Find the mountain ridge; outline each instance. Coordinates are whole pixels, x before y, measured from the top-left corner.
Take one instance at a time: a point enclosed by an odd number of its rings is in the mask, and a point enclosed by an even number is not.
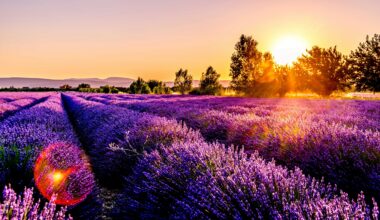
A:
[[[63,85],[67,84],[73,87],[75,87],[82,83],[86,83],[92,85],[90,86],[94,88],[98,88],[104,85],[109,85],[119,87],[128,87],[134,80],[134,79],[123,77],[109,77],[104,79],[96,78],[79,78],[57,79],[36,78],[28,77],[4,77],[0,79],[0,88],[9,87],[21,88],[24,87],[41,87],[58,88]]]
[[[10,88],[8,87],[20,88],[27,87],[32,88],[41,87],[58,88],[63,85],[67,84],[73,87],[77,87],[79,84],[83,83],[90,84],[92,88],[98,88],[102,86],[107,85],[118,87],[129,87],[130,85],[135,79],[124,77],[110,77],[102,79],[100,78],[79,78],[57,79],[38,78],[28,77],[2,77],[0,80],[0,88]],[[223,87],[228,87],[230,80],[219,80]],[[174,81],[165,81],[165,84],[170,87],[174,86]],[[193,80],[193,87],[199,87],[199,80]]]

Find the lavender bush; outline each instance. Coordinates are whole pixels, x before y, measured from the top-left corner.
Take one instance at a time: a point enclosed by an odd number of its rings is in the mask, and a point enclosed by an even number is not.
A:
[[[22,99],[17,99],[13,101],[7,102],[0,102],[0,119],[9,116],[14,113],[18,111],[33,105],[34,104],[40,102],[44,100],[43,98],[20,98]]]
[[[41,94],[14,94],[8,97],[0,95],[0,106],[14,102],[14,112],[0,121],[0,185],[11,183],[18,191],[32,183],[31,172],[35,166],[36,158],[50,146],[58,146],[46,164],[63,170],[81,160],[82,153],[77,146],[83,146],[89,158],[101,187],[96,187],[90,195],[81,203],[67,209],[76,218],[154,219],[378,219],[378,208],[375,200],[370,197],[379,197],[380,187],[380,102],[345,100],[252,99],[228,97],[145,95],[116,95],[69,93],[61,95],[50,93],[46,101]],[[94,178],[82,178],[90,176],[85,168],[72,176],[65,189],[80,197],[82,189],[94,184]],[[9,218],[10,209],[2,204],[0,218]],[[23,106],[23,100],[36,100],[30,105]],[[36,181],[46,183],[41,176],[37,174]],[[51,218],[58,218],[50,211],[46,211]],[[12,202],[22,208],[23,202]],[[44,211],[37,208],[36,217]],[[25,209],[11,214],[24,213]]]
[[[290,100],[268,99],[216,98],[203,97],[197,100],[190,96],[189,98],[167,99],[133,102],[114,100],[109,104],[128,108],[141,112],[147,112],[185,122],[187,126],[200,131],[207,141],[211,142],[216,141],[229,145],[244,146],[248,153],[257,150],[266,160],[276,159],[279,163],[292,168],[297,165],[306,173],[319,178],[324,177],[329,181],[338,185],[353,196],[362,190],[368,195],[380,199],[380,111],[380,102],[345,100]]]
[[[18,112],[14,115],[5,119],[0,124],[0,188],[10,183],[17,191],[21,190],[26,186],[34,186],[33,175],[33,171],[36,159],[41,152],[45,147],[55,143],[64,142],[73,145],[80,146],[79,142],[63,107],[59,94],[55,94],[50,96],[47,100],[31,107]],[[90,194],[84,202],[74,207],[69,208],[74,217],[81,217],[86,216],[86,213],[90,213],[94,216],[98,215],[101,210],[102,203],[97,194],[98,188]]]
[[[187,141],[194,141],[202,138],[199,133],[193,131],[184,126],[180,125],[174,120],[170,120],[152,115],[139,113],[121,108],[99,104],[76,97],[63,95],[63,98],[66,104],[68,110],[73,117],[82,139],[86,146],[94,166],[95,173],[103,184],[112,187],[117,187],[120,185],[122,176],[128,174],[131,170],[137,159],[141,156],[143,151],[150,151],[161,146],[167,146],[174,142]],[[115,181],[108,181],[111,179]]]
[[[76,137],[69,121],[63,109],[58,95],[50,97],[45,101],[30,108],[19,112],[0,123],[0,158],[3,158],[0,161],[0,187],[3,187],[10,182],[18,191],[25,186],[31,186],[32,174],[35,160],[44,146],[62,141],[76,145],[80,145]]]
[[[227,151],[223,145],[200,142],[190,142],[192,143],[174,144],[169,148],[162,148],[145,155],[135,168],[133,175],[126,179],[126,191],[122,200],[122,204],[127,205],[126,215],[131,218],[164,218],[187,219],[378,219],[378,207],[374,201],[372,210],[365,202],[364,195],[360,194],[356,201],[351,201],[346,194],[329,185],[306,176],[298,169],[291,171],[272,162],[266,162],[255,153],[248,158],[244,152],[234,152],[230,147]]]
[[[3,192],[3,201],[0,205],[0,219],[4,220],[9,219],[21,219],[36,220],[40,219],[49,220],[56,220],[73,219],[69,216],[66,216],[66,207],[62,207],[59,211],[54,202],[56,198],[52,198],[44,207],[40,207],[40,201],[35,202],[33,198],[33,189],[27,188],[24,191],[23,195],[17,195],[14,190],[10,187],[6,186]]]

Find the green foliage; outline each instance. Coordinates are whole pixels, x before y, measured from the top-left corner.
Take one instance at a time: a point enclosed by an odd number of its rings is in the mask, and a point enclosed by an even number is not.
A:
[[[203,95],[203,94],[200,89],[201,88],[194,88],[188,93],[191,95]]]
[[[65,84],[61,86],[60,85],[60,90],[66,90],[67,91],[72,89],[72,86],[68,85],[69,84]]]
[[[82,89],[86,89],[91,88],[90,84],[82,83],[80,84],[79,84],[77,88],[79,89],[77,90]]]
[[[366,37],[366,41],[359,44],[359,47],[354,51],[352,51],[349,57],[349,63],[350,69],[353,74],[353,80],[355,84],[358,91],[363,91],[368,90],[374,92],[380,92],[380,34],[375,34],[372,38]]]
[[[222,87],[220,83],[218,81],[220,76],[211,66],[207,68],[206,73],[202,73],[202,76],[200,82],[200,94],[215,95],[220,94],[222,89]]]
[[[78,91],[80,92],[95,93],[99,93],[100,91],[100,89],[90,88],[79,88]]]
[[[235,51],[231,57],[230,74],[232,78],[231,87],[236,93],[251,96],[271,96],[277,92],[272,89],[274,82],[275,84],[274,67],[274,63],[272,55],[269,53],[262,53],[257,48],[258,42],[256,41],[250,36],[241,35],[240,39],[235,46]]]
[[[296,80],[295,81],[293,73],[290,67],[288,66],[277,65],[275,68],[275,72],[277,88],[277,92],[280,97],[284,97],[286,93],[294,89]]]
[[[156,86],[157,87],[163,84],[161,83],[163,82],[156,80],[149,80],[147,83],[147,84],[149,87],[152,92]]]
[[[3,187],[7,184],[10,184],[17,189],[21,189],[25,186],[31,185],[31,182],[26,182],[32,179],[33,173],[33,163],[37,156],[34,150],[29,146],[22,148],[16,146],[6,147],[0,146],[0,186]]]
[[[263,55],[259,52],[257,48],[258,42],[256,41],[250,36],[241,35],[240,39],[235,45],[235,51],[232,56],[231,59],[230,71],[230,75],[232,79],[230,84],[231,84],[232,89],[236,91],[237,93],[244,94],[248,92],[248,87],[250,83],[251,79],[250,79],[256,70],[258,65],[258,60]]]
[[[117,94],[119,91],[116,87],[108,85],[106,85],[101,87],[100,88],[100,92],[103,93],[112,93]]]
[[[190,91],[192,86],[192,77],[188,72],[187,70],[183,70],[182,68],[177,72],[175,74],[176,77],[174,83],[174,87],[182,94],[184,94]]]
[[[148,84],[140,77],[138,77],[138,79],[131,84],[129,88],[129,92],[132,94],[150,94],[151,92],[151,91]]]
[[[346,60],[344,56],[337,50],[336,46],[326,49],[315,46],[311,50],[307,50],[307,54],[306,54],[299,58],[295,64],[300,72],[299,76],[303,77],[296,80],[303,80],[306,84],[309,89],[320,95],[325,96],[329,96],[333,92],[337,90],[343,90],[350,86],[349,85],[350,74]]]
[[[149,85],[150,91],[151,91],[155,94],[171,94],[172,91],[171,90],[169,87],[166,87],[165,83],[161,81],[155,80],[149,80],[147,83],[148,87]]]
[[[172,92],[172,90],[163,83],[161,83],[161,84],[155,87],[154,86],[153,93],[156,94],[171,94]]]

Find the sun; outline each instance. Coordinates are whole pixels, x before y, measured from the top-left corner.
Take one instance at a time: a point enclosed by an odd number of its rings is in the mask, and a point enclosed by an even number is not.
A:
[[[308,43],[303,39],[299,37],[293,36],[288,36],[280,38],[275,44],[274,44],[272,49],[272,53],[276,62],[277,63],[281,65],[288,65],[292,64],[295,60],[305,52],[308,47]]]
[[[64,177],[64,174],[63,176],[62,172],[57,171],[53,173],[53,179],[54,183],[60,183]]]

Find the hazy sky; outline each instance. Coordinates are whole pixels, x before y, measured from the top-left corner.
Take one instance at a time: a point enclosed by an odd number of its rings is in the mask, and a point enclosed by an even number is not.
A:
[[[260,50],[270,50],[274,43],[283,36],[292,35],[303,38],[311,45],[319,45],[325,47],[336,45],[344,54],[356,48],[367,34],[372,35],[380,32],[380,0],[320,0],[316,1],[302,0],[270,0],[266,1],[222,0],[134,0],[0,0],[0,78],[13,76],[55,78],[122,76],[136,78],[140,76],[147,79],[173,80],[175,71],[186,67],[196,80],[210,64],[221,74],[223,79],[228,79],[230,59],[235,44],[241,34],[251,35],[258,41]]]

